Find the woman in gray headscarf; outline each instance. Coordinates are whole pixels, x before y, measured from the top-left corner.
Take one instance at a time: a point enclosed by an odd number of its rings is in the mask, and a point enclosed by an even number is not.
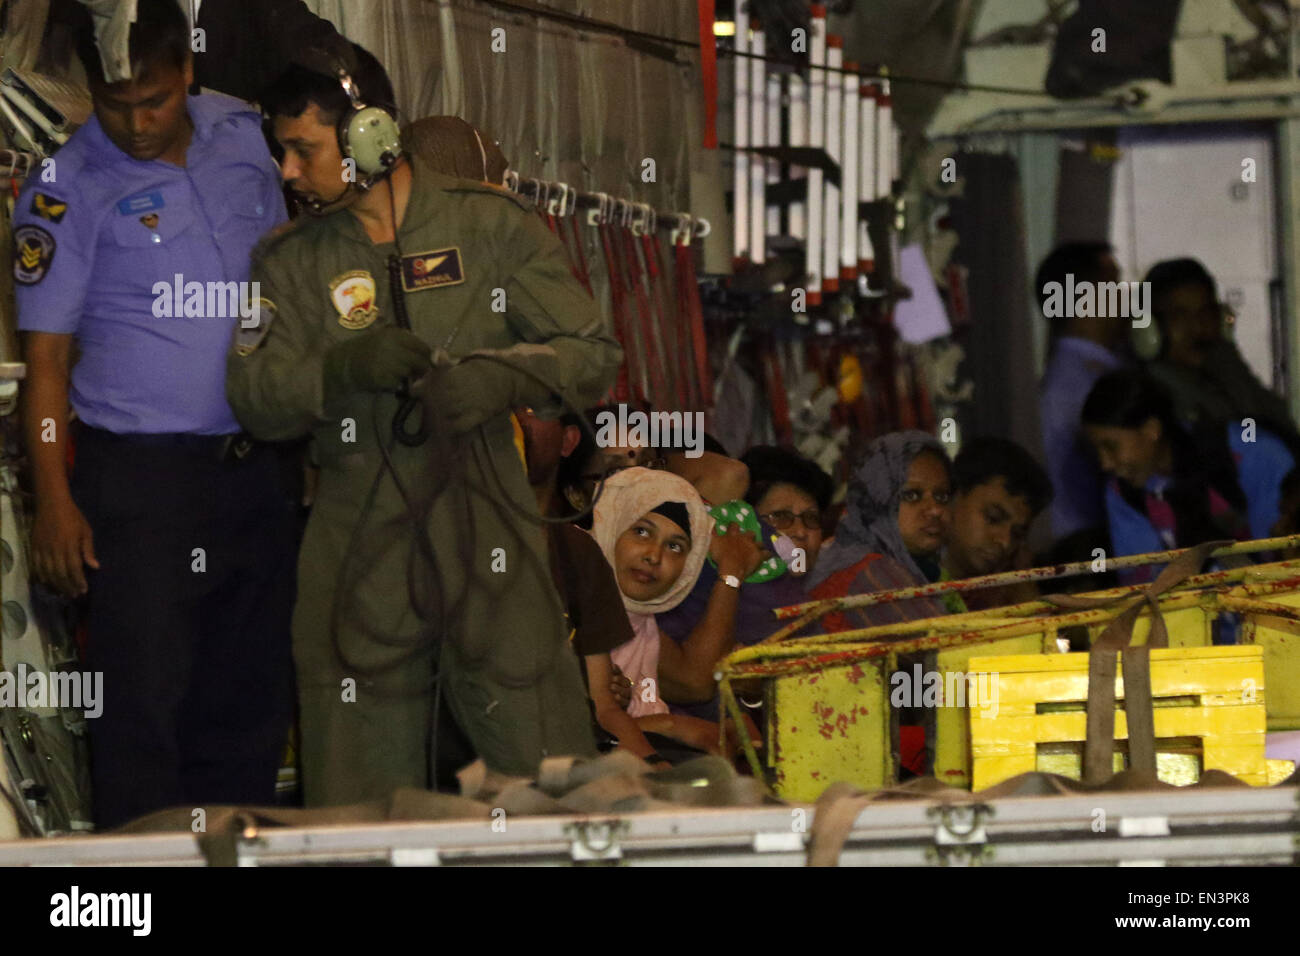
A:
[[[949,461],[941,443],[925,432],[911,431],[886,434],[872,441],[849,486],[845,513],[838,525],[833,543],[822,552],[807,584],[814,597],[834,597],[921,585],[938,578],[937,556],[948,529],[950,490]],[[947,608],[935,598],[922,598],[858,609],[846,614],[829,615],[825,623],[830,630],[869,626],[944,614]]]
[[[823,550],[810,578],[811,595],[816,598],[840,597],[923,585],[938,577],[937,558],[949,525],[950,464],[942,445],[930,435],[917,431],[890,433],[872,441],[849,486],[845,511],[831,546]],[[898,766],[920,776],[932,772],[936,734],[934,708],[893,708],[895,760]],[[923,597],[845,610],[823,616],[822,627],[827,632],[878,626],[945,615],[949,610],[939,598]],[[937,670],[935,651],[901,655],[897,665],[908,674],[916,664],[931,672]]]

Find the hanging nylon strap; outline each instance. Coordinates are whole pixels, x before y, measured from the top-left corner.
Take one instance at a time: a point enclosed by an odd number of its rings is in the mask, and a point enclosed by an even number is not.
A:
[[[571,225],[572,247],[572,260],[574,264],[575,276],[587,291],[589,295],[594,295],[589,268],[586,259],[580,227],[576,215],[569,218]],[[566,249],[570,245],[566,243]]]
[[[610,398],[615,403],[627,403],[631,397],[631,382],[634,363],[634,347],[628,333],[628,322],[626,314],[626,295],[620,262],[611,233],[613,227],[607,223],[601,223],[597,226],[606,262],[609,278],[614,331],[623,349],[624,356],[619,368]]]
[[[1089,675],[1083,775],[1085,783],[1101,784],[1113,776],[1116,652],[1123,654],[1124,697],[1131,768],[1154,780],[1156,776],[1155,739],[1150,674],[1150,649],[1168,647],[1167,630],[1157,598],[1197,572],[1214,550],[1234,543],[1230,541],[1212,541],[1196,546],[1170,562],[1147,589],[1135,597],[1127,593],[1113,598],[1091,598],[1069,595],[1050,595],[1045,599],[1059,606],[1079,609],[1105,607],[1124,600],[1131,601],[1094,642],[1089,653]],[[1133,625],[1144,608],[1150,608],[1151,625],[1145,646],[1131,646]]]
[[[621,242],[629,286],[635,294],[636,318],[632,324],[639,335],[642,374],[649,373],[649,381],[643,379],[644,393],[639,397],[649,402],[652,408],[665,409],[666,391],[656,341],[657,337],[636,241],[629,228],[621,228],[618,237]]]
[[[659,251],[658,235],[644,234],[640,238],[641,253],[645,266],[655,341],[665,382],[665,399],[669,404],[660,407],[667,409],[686,410],[689,406],[679,362],[680,351],[675,318],[675,299],[671,311],[664,287],[665,278]]]
[[[770,333],[765,333],[762,338],[760,347],[761,353],[760,358],[763,368],[773,427],[779,444],[788,446],[793,444],[793,430],[789,410],[789,405],[784,383],[784,377],[777,349]]]
[[[695,364],[695,382],[700,403],[696,410],[706,409],[712,403],[713,385],[701,304],[692,249],[686,240],[682,238],[675,247],[676,275],[680,310],[690,328],[690,342]]]

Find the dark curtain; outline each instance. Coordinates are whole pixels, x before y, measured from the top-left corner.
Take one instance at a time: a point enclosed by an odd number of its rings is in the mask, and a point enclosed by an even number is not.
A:
[[[1097,130],[1079,134],[1073,145],[1064,145],[1060,152],[1058,186],[1055,202],[1055,243],[1105,241],[1111,236],[1110,225],[1115,163],[1118,156],[1115,130]]]
[[[1017,163],[1011,156],[968,153],[957,158],[965,185],[964,196],[950,200],[951,222],[960,239],[952,260],[967,267],[971,322],[957,334],[966,351],[965,370],[975,386],[973,400],[962,409],[961,431],[965,438],[990,435],[1015,440],[1037,455],[1040,446],[1037,389],[1033,361],[1028,296],[1022,197]]]

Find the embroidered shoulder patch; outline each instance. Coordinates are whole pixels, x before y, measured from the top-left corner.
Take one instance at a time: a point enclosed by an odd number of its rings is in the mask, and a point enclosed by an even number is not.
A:
[[[55,224],[59,223],[64,217],[68,207],[67,203],[47,194],[36,192],[33,197],[31,208],[31,212]]]
[[[50,233],[41,227],[29,224],[19,227],[14,234],[16,249],[14,264],[14,277],[16,282],[23,285],[35,285],[44,279],[48,272],[56,251],[57,245]]]
[[[277,312],[275,304],[270,300],[263,297],[256,300],[252,315],[247,318],[241,318],[236,331],[234,348],[237,355],[246,357],[256,350],[264,341]]]
[[[369,327],[378,317],[379,311],[375,304],[376,284],[370,273],[364,270],[352,270],[335,277],[329,284],[332,302],[339,314],[338,323],[349,330],[360,330]]]

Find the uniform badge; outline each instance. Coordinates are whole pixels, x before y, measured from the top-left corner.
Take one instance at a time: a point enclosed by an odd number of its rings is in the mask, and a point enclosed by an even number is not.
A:
[[[38,192],[34,194],[31,208],[31,212],[55,224],[60,223],[67,211],[67,203],[47,194]]]
[[[163,208],[165,203],[161,193],[157,191],[153,191],[125,198],[117,203],[117,208],[120,215],[136,215]]]
[[[378,318],[379,310],[375,305],[376,289],[375,281],[368,271],[361,270],[353,270],[335,277],[330,283],[331,299],[339,314],[339,325],[351,330],[358,330],[366,328]]]
[[[453,247],[445,249],[404,256],[401,261],[403,291],[412,292],[441,286],[458,285],[465,281],[459,248]]]
[[[34,285],[40,282],[48,272],[56,250],[56,242],[49,232],[39,226],[31,225],[24,225],[15,230],[14,236],[16,247],[16,253],[14,265],[14,276],[17,283],[24,285]]]
[[[140,217],[139,221],[149,229],[154,231],[159,221],[159,216],[155,213],[149,213]]]
[[[258,348],[264,341],[277,312],[275,304],[270,300],[264,297],[256,300],[256,306],[252,324],[246,325],[247,320],[242,319],[236,329],[234,349],[238,356],[246,357]]]

